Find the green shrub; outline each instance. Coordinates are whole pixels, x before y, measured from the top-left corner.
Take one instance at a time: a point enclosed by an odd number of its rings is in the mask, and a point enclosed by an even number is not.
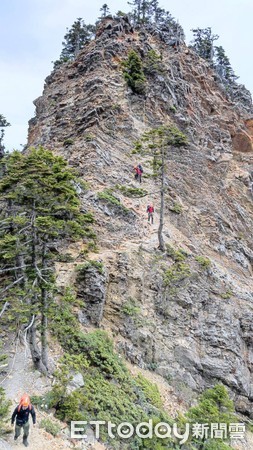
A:
[[[73,306],[76,302],[76,298],[71,292],[67,292],[62,300],[57,306],[57,310],[53,316],[51,328],[52,328],[52,332],[58,339],[64,350],[70,354],[75,354],[75,357],[84,354],[88,364],[95,367],[99,367],[104,376],[119,379],[123,379],[126,374],[126,368],[117,354],[114,352],[112,340],[108,337],[107,333],[101,330],[97,330],[86,334],[81,331],[78,320],[72,311]]]
[[[206,269],[210,267],[211,266],[211,262],[209,258],[202,256],[196,256],[195,259],[200,265],[202,268]]]
[[[171,112],[176,113],[177,109],[176,106],[172,105],[169,107],[169,109]]]
[[[155,50],[152,49],[147,52],[146,61],[145,59],[144,69],[147,74],[153,75],[158,73],[159,74],[163,73],[165,69],[162,63],[162,60],[161,55],[157,54]]]
[[[75,261],[75,258],[69,253],[62,254],[60,253],[55,257],[55,261],[65,263],[67,263]]]
[[[95,138],[95,136],[91,134],[86,134],[84,137],[85,141],[88,142],[92,142]]]
[[[125,80],[134,93],[144,95],[146,86],[145,85],[146,79],[143,70],[143,64],[141,59],[137,53],[133,50],[131,50],[128,55],[128,59],[122,62],[123,70],[123,75]]]
[[[110,189],[106,189],[103,191],[98,193],[98,198],[101,199],[105,200],[110,203],[114,205],[120,206],[120,207],[122,206],[119,199],[118,199],[113,195],[113,191]]]
[[[123,304],[122,311],[125,314],[131,316],[135,316],[139,315],[140,311],[140,308],[137,303],[135,299],[129,298],[129,300],[125,303]]]
[[[51,406],[55,406],[57,410],[57,417],[68,422],[72,420],[102,420],[106,422],[110,421],[118,425],[123,422],[128,422],[135,425],[143,421],[154,420],[154,426],[157,422],[164,421],[171,424],[172,420],[164,413],[161,401],[157,387],[141,376],[134,379],[129,376],[124,380],[116,382],[112,382],[104,377],[101,373],[98,368],[89,368],[85,374],[85,387],[76,390],[70,394],[66,394],[66,389],[55,386]],[[134,436],[129,443],[129,448],[146,448],[143,441],[136,447]],[[117,449],[122,448],[119,444],[119,439],[117,436],[114,440],[110,442],[113,448]],[[104,441],[108,441],[108,434],[102,426],[100,438]],[[154,445],[152,448],[161,448]]]
[[[211,440],[210,442],[206,442],[204,445],[203,450],[233,450],[233,449],[230,445],[226,444],[223,442],[219,440],[215,439],[216,440]]]
[[[140,141],[136,141],[134,144],[134,148],[132,152],[132,154],[137,153],[141,153],[143,149],[143,146],[141,142]]]
[[[66,139],[63,143],[63,146],[66,147],[67,147],[74,144],[74,140],[70,138]]]
[[[55,437],[58,435],[61,430],[61,427],[57,424],[53,422],[49,419],[47,418],[45,418],[41,420],[40,424],[40,428],[43,428],[49,433]]]
[[[229,397],[227,389],[222,384],[218,384],[212,388],[206,390],[200,397],[197,406],[191,407],[186,414],[186,421],[190,421],[190,423],[205,423],[210,425],[212,423],[223,423],[228,424],[237,422],[236,416],[234,414],[234,406],[233,402]],[[207,438],[203,448],[207,450],[218,449],[223,450],[231,448],[225,445],[222,440],[210,439]],[[193,438],[193,442],[200,442]],[[217,446],[219,442],[220,446]]]
[[[3,388],[1,386],[0,389],[0,436],[3,434],[4,430],[4,426],[5,422],[7,422],[9,411],[11,403],[8,399],[7,401],[5,397],[5,392]]]
[[[182,249],[175,250],[170,244],[166,244],[166,252],[169,257],[170,257],[176,262],[184,261],[187,257],[188,255],[186,251]]]
[[[156,362],[152,362],[148,364],[147,365],[147,369],[151,371],[155,371],[158,367],[158,363]]]
[[[82,278],[82,276],[86,273],[88,269],[93,268],[97,269],[97,271],[101,274],[105,273],[104,272],[104,267],[103,263],[98,261],[93,260],[89,260],[84,263],[77,266],[76,269],[78,273],[78,278]]]
[[[117,206],[123,211],[126,213],[130,212],[128,211],[130,210],[123,205],[122,205],[119,199],[115,197],[112,190],[110,189],[106,189],[103,191],[98,193],[98,198],[102,200],[104,200],[111,205]]]
[[[145,395],[145,396],[151,404],[157,408],[162,408],[163,404],[161,398],[157,385],[153,383],[148,380],[143,376],[139,373],[138,375],[135,379],[136,384],[141,388]]]
[[[233,291],[229,289],[230,290],[227,290],[224,294],[223,292],[220,296],[222,297],[220,298],[227,299],[231,298],[232,294],[233,296]]]
[[[154,424],[163,421],[170,423],[171,419],[163,411],[159,393],[157,387],[141,376],[134,379],[120,357],[115,353],[112,341],[104,331],[98,330],[85,334],[80,329],[79,323],[72,310],[77,300],[69,288],[57,306],[57,311],[54,315],[53,329],[65,351],[60,368],[55,374],[57,381],[52,390],[45,397],[36,400],[42,404],[47,404],[49,408],[55,408],[57,417],[68,422],[72,420],[82,420],[86,421],[97,420],[111,421],[117,425],[124,421],[129,422],[135,425],[143,421],[154,420]],[[140,440],[134,436],[129,442],[129,449],[142,449],[146,448],[163,449],[161,445],[170,442],[168,440],[155,439],[150,441],[151,448],[146,440]],[[73,370],[83,374],[85,386],[77,389],[69,394],[67,388]],[[124,448],[125,441],[121,443],[118,437],[109,443],[114,449]],[[102,429],[101,439],[108,442],[108,434]]]
[[[145,190],[140,188],[128,187],[121,185],[116,185],[116,188],[120,190],[125,196],[130,197],[143,197],[147,195],[149,193]]]
[[[108,337],[107,333],[101,330],[96,330],[96,331],[84,334],[82,339],[81,344],[82,351],[84,351],[89,362],[92,365],[99,368],[106,376],[110,377],[114,377],[117,379],[124,379],[126,375],[126,368],[117,354],[114,352],[112,340]]]
[[[7,361],[8,359],[8,355],[6,354],[0,354],[0,365],[4,364],[8,365]],[[1,349],[1,344],[0,347]]]
[[[173,202],[175,203],[171,206],[169,208],[170,211],[176,213],[176,214],[180,214],[183,210],[183,209],[182,205],[176,202]]]
[[[163,280],[165,285],[170,287],[185,279],[189,277],[191,273],[190,271],[190,267],[186,264],[181,262],[176,262],[178,263],[173,264],[170,268],[165,271]]]

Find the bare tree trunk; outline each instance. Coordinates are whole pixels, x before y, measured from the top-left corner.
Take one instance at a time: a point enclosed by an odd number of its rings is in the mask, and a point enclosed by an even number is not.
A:
[[[165,251],[165,245],[163,236],[164,216],[164,187],[165,169],[164,165],[165,163],[164,150],[164,146],[162,146],[162,164],[161,171],[162,169],[161,180],[161,188],[160,195],[161,193],[160,210],[160,218],[158,231],[158,235],[159,247],[158,247],[161,251]]]
[[[41,358],[44,365],[48,370],[48,354],[47,335],[47,326],[48,322],[47,317],[47,293],[45,288],[44,287],[41,291],[41,320]]]
[[[47,317],[48,311],[48,293],[45,287],[41,287],[41,355],[42,361],[45,367],[48,369],[48,355],[47,334],[47,329],[48,321]],[[46,246],[44,242],[43,246],[42,259],[42,268],[43,270],[46,266]]]
[[[44,374],[48,373],[47,372],[47,368],[44,364],[42,360],[42,355],[36,340],[36,333],[37,329],[36,324],[36,311],[38,307],[38,300],[36,290],[33,294],[31,301],[31,309],[33,310],[33,306],[35,306],[33,313],[35,317],[33,324],[29,330],[29,341],[31,354],[33,362],[37,370],[38,370]],[[35,199],[33,202],[32,219],[31,218],[32,231],[32,242],[31,251],[32,265],[35,275],[37,272],[37,231],[35,226],[36,214],[36,210]],[[36,285],[36,278],[34,283]]]
[[[46,375],[48,372],[46,367],[45,366],[42,361],[41,354],[40,350],[37,344],[36,337],[36,319],[35,319],[33,324],[29,330],[28,333],[29,337],[29,341],[32,359],[35,367],[38,370],[42,373]]]

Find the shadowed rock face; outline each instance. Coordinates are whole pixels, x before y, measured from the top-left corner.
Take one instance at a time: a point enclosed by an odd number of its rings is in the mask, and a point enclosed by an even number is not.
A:
[[[84,299],[84,305],[81,311],[80,319],[82,323],[91,323],[95,325],[99,325],[102,319],[104,306],[106,295],[106,273],[100,273],[95,267],[91,267],[77,277],[77,283],[78,289],[77,293],[78,297]]]
[[[247,132],[243,131],[242,131],[238,133],[233,137],[233,149],[234,151],[247,153],[248,152],[253,152],[253,147],[252,138]]]
[[[97,324],[113,332],[118,349],[130,360],[140,366],[154,369],[161,374],[189,401],[195,393],[220,381],[229,387],[239,410],[253,417],[252,401],[253,397],[253,286],[252,275],[253,247],[252,240],[253,218],[252,174],[253,166],[251,101],[246,91],[244,102],[231,103],[208,64],[183,44],[175,49],[166,43],[163,35],[149,31],[133,30],[127,21],[107,19],[101,26],[95,40],[82,50],[75,61],[61,66],[47,78],[43,95],[35,101],[36,117],[30,121],[29,145],[43,145],[68,159],[70,164],[78,169],[81,176],[89,182],[89,191],[81,195],[85,208],[94,212],[99,244],[99,253],[90,257],[102,259],[107,271],[106,280],[93,270],[77,287],[86,304],[80,319],[87,325]],[[157,250],[157,229],[159,217],[159,183],[153,178],[149,158],[130,153],[135,143],[146,129],[174,122],[188,137],[189,144],[181,150],[173,148],[168,150],[165,200],[166,204],[164,233],[165,241],[175,249],[183,248],[187,253],[184,263],[188,265],[189,273],[165,287],[164,272],[175,263],[171,256],[161,255]],[[146,93],[142,96],[134,95],[123,80],[121,62],[133,48],[141,57],[145,66],[150,48],[162,55],[162,70],[146,72]],[[133,199],[122,192],[119,186],[145,189],[149,195]],[[145,167],[142,186],[133,180],[133,166],[139,162]],[[150,200],[155,204],[155,222],[153,227],[147,224],[146,206]],[[97,195],[110,187],[120,204],[113,204]],[[209,258],[211,264],[207,268],[196,260],[197,255]],[[180,214],[175,214],[175,204],[180,204]]]

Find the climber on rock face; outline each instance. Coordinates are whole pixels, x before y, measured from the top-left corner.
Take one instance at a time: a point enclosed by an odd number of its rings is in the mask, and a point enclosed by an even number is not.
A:
[[[15,440],[19,437],[21,433],[21,429],[23,428],[23,443],[26,447],[29,445],[27,440],[29,432],[29,414],[31,414],[34,426],[36,422],[36,416],[34,408],[30,401],[29,395],[25,394],[24,394],[21,399],[19,404],[15,409],[12,415],[11,422],[13,425],[16,418],[14,440]]]
[[[154,208],[152,204],[150,204],[147,206],[148,218],[148,222],[153,224],[154,218],[153,220]]]
[[[141,165],[142,164],[138,164],[135,168],[134,166],[135,176],[135,178],[137,181],[138,179],[141,184],[142,180],[143,169]]]

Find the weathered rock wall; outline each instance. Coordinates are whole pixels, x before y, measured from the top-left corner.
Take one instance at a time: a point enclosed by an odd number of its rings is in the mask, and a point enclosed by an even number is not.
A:
[[[253,316],[253,292],[252,269],[253,255],[252,232],[253,227],[252,192],[252,116],[238,103],[231,103],[218,83],[216,75],[207,64],[183,44],[176,49],[166,44],[161,37],[142,31],[134,31],[128,23],[107,20],[98,32],[97,38],[84,49],[73,63],[64,64],[47,78],[43,94],[36,102],[36,117],[30,121],[29,146],[41,144],[64,156],[90,184],[89,191],[83,195],[84,208],[94,211],[99,244],[99,254],[93,254],[90,258],[102,260],[107,270],[106,295],[98,304],[97,312],[93,301],[92,315],[86,314],[91,324],[96,322],[113,333],[119,350],[131,361],[141,366],[154,369],[172,383],[177,391],[185,392],[184,399],[191,399],[194,392],[221,381],[231,389],[239,410],[253,417],[253,344],[252,340]],[[143,188],[149,193],[146,197],[137,199],[124,196],[117,186],[140,187],[133,179],[132,167],[138,160],[131,152],[134,143],[146,129],[173,122],[187,134],[190,144],[181,150],[171,149],[167,165],[166,194],[165,241],[176,249],[183,248],[188,254],[185,261],[191,273],[172,288],[164,285],[164,271],[173,265],[173,259],[157,252],[157,226],[159,214],[159,190],[146,157],[138,158],[144,166]],[[146,95],[140,96],[134,95],[123,80],[121,62],[132,48],[138,52],[145,63],[150,48],[162,55],[162,71],[147,75]],[[100,199],[97,194],[110,187],[125,208],[117,207]],[[152,200],[156,209],[154,228],[147,224],[146,204]],[[211,259],[211,266],[206,270],[196,260],[196,255]],[[175,203],[180,205],[180,215],[172,211]],[[83,288],[86,296],[88,283],[93,283],[92,278]]]

